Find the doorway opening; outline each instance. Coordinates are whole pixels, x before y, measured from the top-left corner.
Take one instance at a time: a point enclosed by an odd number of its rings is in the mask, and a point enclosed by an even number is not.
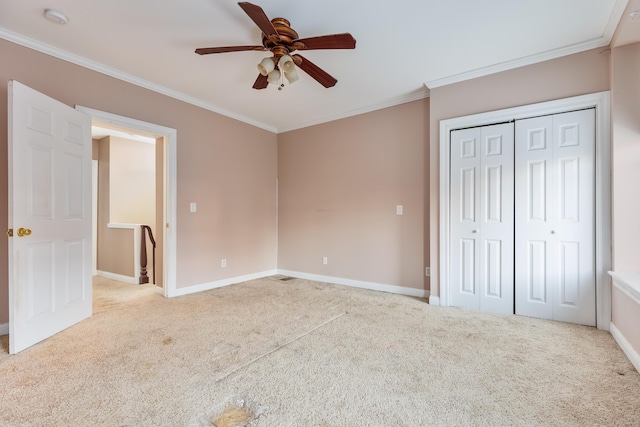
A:
[[[128,203],[126,197],[118,203],[124,206],[123,210],[113,210],[111,205],[99,207],[99,202],[95,196],[93,202],[94,276],[96,272],[103,279],[115,280],[127,283],[140,283],[140,272],[148,268],[148,282],[153,284],[155,275],[156,291],[167,297],[174,296],[176,287],[175,271],[176,209],[176,151],[177,135],[176,130],[162,126],[88,108],[77,105],[77,109],[86,113],[92,118],[92,136],[94,140],[94,150],[102,150],[104,166],[99,164],[97,153],[93,157],[94,195],[101,194],[95,191],[98,178],[108,166],[111,147],[124,149],[135,148],[135,154],[152,152],[153,159],[144,161],[133,159],[128,171],[119,172],[123,182],[115,184],[121,186],[151,180],[153,189],[148,190],[154,194],[144,195],[134,203]],[[115,247],[125,245],[125,260],[112,259],[106,261],[100,257],[101,246],[106,251],[105,245],[111,245],[111,253]],[[127,264],[126,274],[102,274],[100,265],[96,265],[98,259],[113,265]],[[143,265],[140,257],[141,239],[147,242],[147,266]],[[146,225],[153,230],[154,239],[156,243],[155,260],[149,234],[141,229],[140,225]],[[142,206],[146,206],[147,213],[137,217],[143,219],[130,220],[141,214],[131,211],[131,206],[138,203]],[[113,194],[122,196],[123,190],[118,193],[116,187]],[[146,174],[152,173],[153,177],[144,177],[146,168]],[[109,238],[105,238],[105,231],[111,233]],[[103,232],[97,233],[99,223]],[[106,269],[117,270],[118,267]]]

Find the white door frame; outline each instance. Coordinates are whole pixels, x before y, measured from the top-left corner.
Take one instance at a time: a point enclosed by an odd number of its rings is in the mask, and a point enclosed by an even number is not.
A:
[[[610,174],[611,170],[610,157],[610,91],[591,94],[466,116],[440,121],[440,226],[439,297],[430,298],[430,303],[443,306],[449,306],[450,250],[450,135],[452,130],[475,126],[480,126],[515,120],[588,108],[596,108],[596,133],[595,220],[596,224],[595,261],[596,285],[596,324],[598,329],[609,330],[611,315],[611,289],[610,278],[607,273],[611,268],[611,185]]]
[[[97,195],[98,181],[98,161],[92,159],[92,186],[91,184],[92,192],[92,274],[93,276],[97,275],[97,219],[98,199]]]
[[[165,207],[164,212],[165,220],[163,253],[164,257],[163,268],[163,283],[162,292],[165,297],[171,297],[176,296],[176,245],[177,213],[176,209],[177,191],[177,130],[175,129],[101,111],[81,106],[76,106],[77,110],[87,113],[92,119],[101,121],[115,126],[135,129],[149,133],[157,137],[164,137],[165,143],[165,182],[164,186],[165,196]]]

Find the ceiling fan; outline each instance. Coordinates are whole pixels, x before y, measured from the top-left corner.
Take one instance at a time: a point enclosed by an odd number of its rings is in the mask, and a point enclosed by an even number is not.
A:
[[[259,74],[253,86],[254,89],[265,89],[269,83],[279,84],[278,89],[283,89],[282,73],[291,84],[298,79],[296,65],[326,88],[333,87],[338,81],[319,67],[300,55],[291,53],[296,51],[305,50],[332,49],[354,49],[356,41],[351,34],[347,33],[334,34],[300,39],[296,31],[292,29],[288,20],[283,18],[269,19],[261,7],[247,2],[237,3],[262,31],[262,46],[237,46],[198,48],[194,52],[201,55],[241,51],[270,51],[274,56],[264,58],[258,65]]]

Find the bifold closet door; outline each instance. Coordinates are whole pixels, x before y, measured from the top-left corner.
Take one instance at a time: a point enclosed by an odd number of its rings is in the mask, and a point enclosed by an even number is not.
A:
[[[595,215],[595,111],[591,109],[516,121],[515,186],[516,222],[515,227],[516,314],[538,317],[595,326]]]
[[[485,311],[513,313],[514,289],[513,275],[514,184],[514,132],[513,123],[503,124],[453,131],[451,135],[451,178],[450,182],[451,206],[451,304]]]

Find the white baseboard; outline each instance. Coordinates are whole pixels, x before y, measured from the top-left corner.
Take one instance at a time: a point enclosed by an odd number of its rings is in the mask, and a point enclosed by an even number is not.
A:
[[[268,271],[256,273],[247,275],[234,277],[217,281],[211,282],[175,289],[175,293],[174,293],[168,297],[180,296],[218,288],[256,279],[272,276],[278,274],[277,270],[272,270]]]
[[[9,323],[3,323],[5,324],[0,324],[0,336],[5,335],[9,335]]]
[[[440,300],[439,296],[430,296],[429,299],[429,304],[432,305],[439,306],[440,304]]]
[[[429,298],[429,291],[413,288],[370,282],[304,273],[278,269],[279,270],[272,270],[210,282],[175,289],[175,292],[168,297],[180,296],[204,291],[231,285],[251,280],[272,276],[277,274],[304,279],[372,290],[392,293],[422,298]]]
[[[279,269],[278,268],[277,273],[282,275],[309,280],[347,286],[398,294],[422,298],[429,298],[429,291],[421,289],[411,288],[394,285],[340,278],[335,277],[311,274]]]
[[[134,284],[137,285],[138,283],[135,277],[127,276],[122,275],[104,271],[98,270],[96,275],[104,278],[130,284]]]
[[[640,372],[640,355],[632,346],[615,326],[613,323],[610,323],[610,333],[626,355],[629,359],[637,371]]]

